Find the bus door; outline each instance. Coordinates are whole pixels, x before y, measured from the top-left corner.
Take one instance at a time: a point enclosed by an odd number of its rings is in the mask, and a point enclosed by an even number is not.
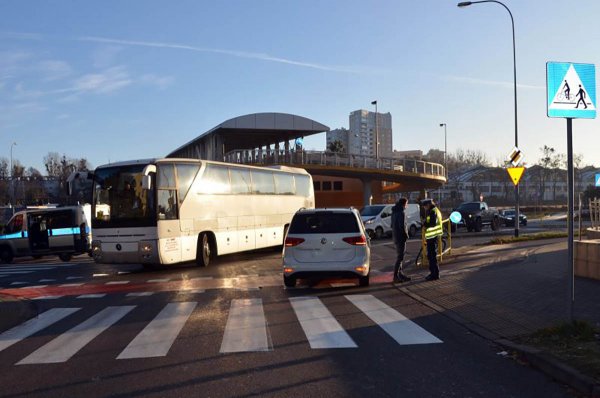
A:
[[[24,213],[14,215],[5,227],[4,232],[0,237],[0,239],[10,239],[13,247],[15,251],[16,255],[24,255],[28,254],[29,250],[29,245],[27,231],[25,227],[24,218]]]
[[[78,235],[80,231],[75,211],[68,209],[63,210],[55,210],[45,214],[46,221],[46,225],[48,232],[48,243],[49,247],[52,252],[61,251],[74,252],[74,235]]]

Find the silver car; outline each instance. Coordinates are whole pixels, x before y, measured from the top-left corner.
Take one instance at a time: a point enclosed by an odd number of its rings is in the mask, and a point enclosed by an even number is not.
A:
[[[369,241],[358,211],[354,209],[311,209],[298,211],[293,218],[286,237],[283,254],[283,277],[285,286],[294,287],[298,278],[313,277],[351,277],[358,278],[360,287],[369,285],[370,256]]]

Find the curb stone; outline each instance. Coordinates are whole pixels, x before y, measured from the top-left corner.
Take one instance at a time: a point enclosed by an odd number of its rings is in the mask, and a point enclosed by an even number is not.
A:
[[[39,312],[37,306],[30,300],[19,299],[17,300],[10,299],[5,301],[0,301],[0,332],[8,330],[34,317],[38,316]]]
[[[593,397],[600,397],[600,385],[592,378],[583,374],[576,369],[562,362],[553,356],[539,349],[532,347],[515,343],[506,339],[500,339],[493,341],[506,349],[517,352],[525,358],[534,367],[555,379],[572,387],[578,391]]]
[[[410,291],[405,287],[396,287],[400,291],[419,302],[431,308],[441,314],[462,325],[475,334],[507,349],[519,353],[535,368],[555,379],[593,398],[600,398],[600,385],[592,378],[583,374],[574,368],[561,362],[556,358],[541,350],[536,348],[515,343],[509,340],[501,338],[496,334],[475,323],[470,322],[451,310],[445,309],[425,298],[415,293]]]

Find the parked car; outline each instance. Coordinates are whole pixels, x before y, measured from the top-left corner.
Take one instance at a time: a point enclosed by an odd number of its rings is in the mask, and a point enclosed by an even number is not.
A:
[[[347,277],[358,278],[360,286],[369,286],[370,254],[369,241],[358,211],[354,209],[304,209],[297,212],[292,220],[284,242],[283,261],[283,280],[286,287],[294,287],[298,278],[315,277]]]
[[[501,220],[503,225],[507,226],[514,226],[515,224],[516,209],[506,209],[501,211],[500,210],[500,214]],[[519,224],[523,226],[526,226],[528,221],[526,215],[521,212],[519,214]]]
[[[363,207],[360,212],[361,218],[365,226],[366,231],[369,237],[373,239],[379,239],[385,236],[391,236],[392,232],[391,223],[391,217],[393,205],[376,204]],[[408,204],[407,208],[405,209],[406,221],[409,234],[411,237],[416,235],[417,231],[421,226],[421,222],[418,204]]]
[[[496,209],[488,207],[487,203],[483,202],[465,202],[452,211],[457,211],[461,213],[462,219],[460,223],[456,226],[465,226],[469,232],[473,231],[480,232],[484,226],[489,225],[493,231],[495,231],[500,228],[500,223],[501,221],[499,212]]]

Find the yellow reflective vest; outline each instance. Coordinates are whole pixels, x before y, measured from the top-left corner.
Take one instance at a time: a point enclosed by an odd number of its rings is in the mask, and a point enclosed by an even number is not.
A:
[[[442,215],[440,210],[436,206],[431,210],[435,211],[436,217],[436,223],[434,226],[430,226],[431,211],[427,216],[426,219],[425,239],[428,240],[443,235],[442,219]]]

